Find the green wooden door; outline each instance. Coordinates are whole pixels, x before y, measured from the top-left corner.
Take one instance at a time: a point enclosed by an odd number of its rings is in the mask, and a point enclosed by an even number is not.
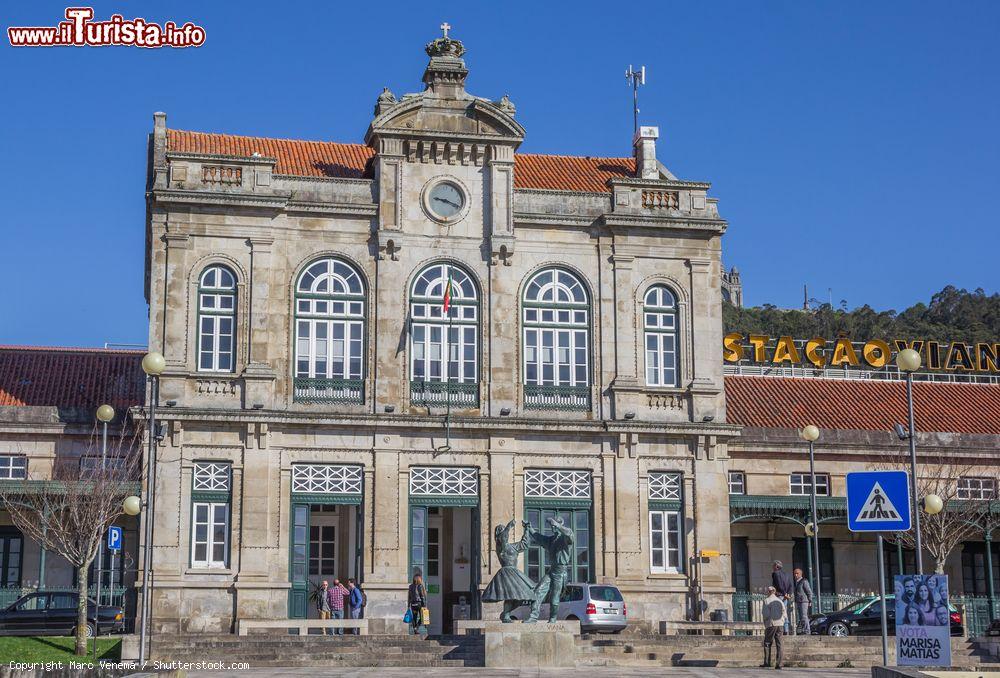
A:
[[[427,554],[427,506],[411,505],[410,510],[410,564],[409,573],[410,579],[419,572],[422,576],[426,576]]]
[[[292,522],[290,536],[290,571],[289,618],[304,618],[308,617],[309,593],[309,583],[307,578],[309,557],[310,505],[303,503],[293,503],[291,513]]]
[[[573,529],[575,538],[574,549],[570,564],[569,579],[575,582],[592,582],[590,510],[582,508],[559,508],[525,507],[525,519],[535,530],[544,534],[551,534],[552,530],[547,521],[551,516],[561,516],[563,523]],[[531,546],[526,553],[526,573],[532,580],[537,582],[548,566],[543,548]]]

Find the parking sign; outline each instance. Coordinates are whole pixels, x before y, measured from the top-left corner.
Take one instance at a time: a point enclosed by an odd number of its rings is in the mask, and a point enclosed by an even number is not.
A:
[[[108,528],[107,539],[107,548],[112,551],[117,551],[121,549],[122,539],[122,528],[117,526],[112,526]]]

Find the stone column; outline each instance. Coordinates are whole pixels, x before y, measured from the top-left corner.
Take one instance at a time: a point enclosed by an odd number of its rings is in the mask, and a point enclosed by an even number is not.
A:
[[[272,347],[283,346],[287,329],[268,323],[268,307],[271,302],[271,288],[270,281],[273,237],[252,237],[247,240],[251,256],[249,295],[248,349],[247,364],[244,374],[245,380],[244,408],[259,403],[269,406],[274,406],[274,381],[276,374],[271,362],[273,357],[270,353]]]
[[[612,257],[614,282],[613,288],[615,315],[615,368],[614,385],[634,387],[638,385],[636,352],[635,319],[636,306],[633,273],[634,256],[615,253]]]
[[[273,558],[269,552],[276,548],[277,536],[272,528],[272,515],[279,505],[279,481],[277,465],[272,463],[268,447],[266,423],[249,423],[246,428],[240,481],[238,485],[234,474],[233,496],[235,500],[238,490],[240,507],[239,560],[238,583],[267,581],[270,577],[270,564]]]

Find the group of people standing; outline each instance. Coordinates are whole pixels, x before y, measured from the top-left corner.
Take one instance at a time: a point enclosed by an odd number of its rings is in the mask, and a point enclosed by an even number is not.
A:
[[[323,580],[316,593],[316,605],[320,620],[345,619],[345,612],[349,613],[349,619],[362,619],[364,608],[366,604],[366,596],[353,578],[348,578],[346,588],[338,579],[334,579],[332,588],[327,580]],[[343,628],[326,629],[328,635],[331,630],[336,635],[343,635]]]
[[[895,593],[898,609],[902,608],[902,624],[913,626],[949,626],[951,622],[946,579],[942,577],[938,580],[934,575],[924,575],[903,578],[901,590],[898,583]]]
[[[783,635],[787,635],[791,629],[789,606],[794,602],[794,610],[797,621],[796,633],[807,635],[811,633],[809,614],[812,606],[813,592],[810,584],[800,568],[795,568],[791,576],[785,571],[781,561],[777,560],[773,562],[772,584],[768,589],[768,594],[763,603],[762,612],[765,628],[764,645],[765,651],[763,667],[769,667],[771,660],[771,647],[775,650],[775,669],[781,669],[783,658]]]

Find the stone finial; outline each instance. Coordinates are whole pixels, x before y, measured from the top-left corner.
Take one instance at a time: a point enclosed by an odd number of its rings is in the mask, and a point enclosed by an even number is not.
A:
[[[445,57],[459,59],[464,55],[465,49],[462,42],[445,36],[432,41],[425,46],[425,50],[428,56],[432,57]]]
[[[507,94],[504,94],[503,96],[496,104],[500,109],[509,115],[514,116],[516,112],[516,108],[515,106]]]
[[[393,93],[385,86],[378,97],[375,108],[375,115],[377,116],[397,103],[397,101]]]
[[[465,80],[468,73],[462,58],[465,52],[465,48],[461,41],[448,37],[447,32],[451,27],[446,23],[441,26],[446,35],[432,41],[426,45],[425,50],[430,59],[422,80],[431,92],[438,97],[448,99],[460,99],[465,96],[464,91]]]
[[[655,144],[659,134],[658,127],[652,126],[640,126],[636,133],[633,142],[636,161],[636,174],[638,178],[647,179],[659,179],[659,169],[656,159]]]

